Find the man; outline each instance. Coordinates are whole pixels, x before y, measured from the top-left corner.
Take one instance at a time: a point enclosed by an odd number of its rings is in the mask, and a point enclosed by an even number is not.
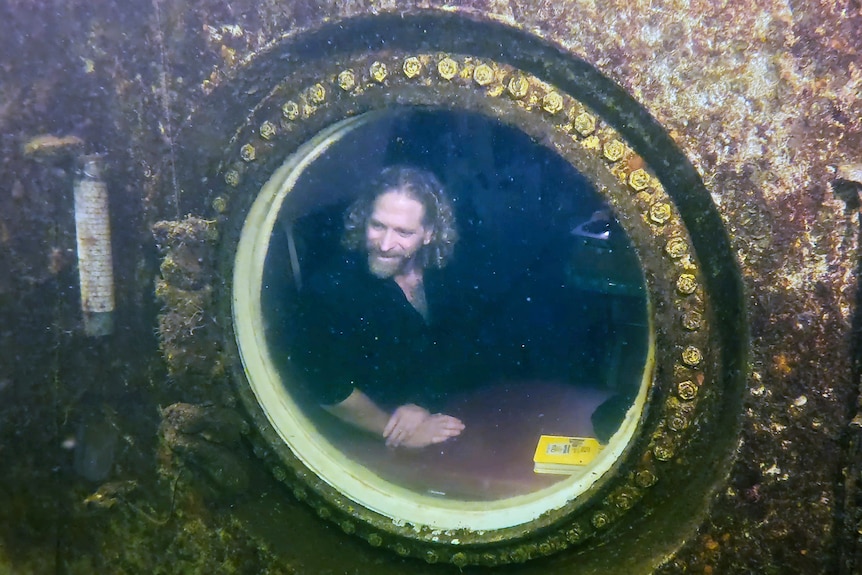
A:
[[[312,395],[321,406],[344,422],[384,438],[388,446],[422,447],[447,440],[460,434],[465,425],[457,418],[428,410],[443,401],[446,387],[453,384],[453,351],[448,296],[435,273],[446,265],[457,240],[452,206],[437,178],[429,172],[411,167],[397,166],[384,169],[367,193],[362,195],[346,212],[343,243],[349,252],[313,276],[304,294],[300,322],[303,339],[297,359],[305,374]]]

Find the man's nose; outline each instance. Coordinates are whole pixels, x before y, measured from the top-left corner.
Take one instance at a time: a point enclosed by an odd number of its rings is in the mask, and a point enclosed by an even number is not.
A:
[[[380,250],[384,252],[390,251],[391,249],[395,247],[396,243],[393,230],[386,230],[383,235],[380,241]]]

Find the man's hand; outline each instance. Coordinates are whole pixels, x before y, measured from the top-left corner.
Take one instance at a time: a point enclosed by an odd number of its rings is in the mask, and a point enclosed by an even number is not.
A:
[[[390,447],[395,447],[399,445],[407,438],[412,435],[427,418],[432,416],[426,409],[414,404],[407,404],[399,407],[395,410],[389,419],[383,431],[383,436],[386,440],[386,445]]]
[[[428,418],[407,438],[401,444],[402,446],[416,448],[423,447],[433,444],[440,443],[457,436],[465,429],[465,425],[458,418],[443,414],[434,414]]]
[[[412,404],[399,407],[393,414],[384,431],[387,446],[394,447],[401,446],[417,448],[433,444],[440,443],[458,435],[464,430],[465,426],[459,419],[445,414],[431,414],[423,408]]]

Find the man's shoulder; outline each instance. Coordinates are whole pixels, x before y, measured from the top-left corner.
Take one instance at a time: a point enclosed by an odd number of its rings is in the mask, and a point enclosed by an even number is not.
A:
[[[353,289],[356,285],[366,281],[366,274],[359,264],[356,254],[344,253],[329,259],[324,262],[310,274],[306,286],[307,293],[315,295],[327,295],[347,289]]]
[[[383,304],[389,293],[384,283],[376,280],[363,266],[364,262],[351,254],[342,257],[338,257],[321,264],[308,278],[300,294],[301,308],[305,316],[313,322],[320,321],[327,325],[349,326],[356,322],[366,321],[371,316],[378,317],[378,312],[384,313],[389,307]]]

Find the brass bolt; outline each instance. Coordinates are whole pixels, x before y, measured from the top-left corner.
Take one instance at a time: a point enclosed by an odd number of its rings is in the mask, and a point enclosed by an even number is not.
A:
[[[620,491],[614,498],[614,502],[615,506],[624,511],[628,510],[633,506],[634,502],[634,498],[632,494],[627,491]]]
[[[325,101],[326,97],[326,89],[322,84],[318,83],[309,89],[308,93],[308,97],[311,102],[315,104],[321,104]]]
[[[642,488],[646,488],[650,487],[656,483],[658,479],[653,472],[647,469],[640,469],[635,475],[635,484]]]
[[[690,367],[694,367],[700,364],[703,359],[702,353],[697,347],[693,346],[688,346],[682,351],[682,362]]]
[[[511,97],[515,99],[519,99],[525,97],[529,90],[529,81],[522,75],[518,74],[511,77],[508,83],[507,89]]]
[[[511,561],[517,563],[522,563],[528,560],[530,557],[529,551],[524,547],[526,546],[521,545],[511,552],[509,554]]]
[[[480,64],[474,69],[473,78],[476,83],[481,86],[486,86],[493,82],[495,75],[493,70],[488,64]]]
[[[240,155],[243,160],[247,162],[253,162],[256,158],[256,152],[254,146],[250,144],[246,144],[241,147],[240,151]]]
[[[300,113],[300,109],[298,103],[291,101],[289,101],[282,105],[282,113],[285,118],[291,121],[295,120],[299,117]]]
[[[603,154],[606,159],[612,162],[616,162],[623,158],[625,151],[625,146],[618,140],[614,139],[604,144],[603,150]]]
[[[657,202],[650,206],[649,213],[650,220],[657,224],[663,224],[670,220],[672,214],[670,205],[665,202]]]
[[[404,545],[400,543],[396,545],[394,549],[396,553],[397,554],[402,557],[405,557],[409,555],[409,549],[405,546]]]
[[[287,478],[287,475],[284,469],[279,466],[275,466],[272,471],[273,475],[277,481],[281,482],[285,482]]]
[[[680,398],[687,401],[693,400],[697,396],[698,390],[698,386],[694,382],[690,380],[686,380],[678,383],[677,388],[677,393]]]
[[[698,286],[696,278],[693,274],[683,273],[678,277],[676,285],[678,292],[683,295],[691,295],[696,291]]]
[[[375,533],[368,534],[367,540],[370,545],[374,547],[380,547],[383,543],[383,539],[379,534]]]
[[[669,461],[673,457],[674,453],[672,446],[665,444],[656,444],[653,449],[653,453],[658,460],[663,461]]]
[[[276,134],[276,127],[273,123],[269,121],[264,121],[261,125],[259,129],[259,134],[263,139],[268,140],[272,139]]]
[[[703,320],[701,313],[695,310],[689,310],[684,313],[681,319],[681,323],[684,328],[690,331],[696,331],[701,328]]]
[[[595,117],[588,113],[583,112],[574,119],[573,125],[576,131],[583,137],[587,137],[595,131],[596,123]]]
[[[460,552],[453,554],[450,560],[452,564],[459,568],[463,568],[468,564],[468,560],[467,555],[463,552]]]
[[[497,565],[499,563],[498,558],[495,554],[490,552],[485,552],[487,553],[483,553],[481,557],[483,565],[492,567]]]
[[[647,188],[650,182],[650,176],[644,169],[640,168],[633,171],[629,176],[629,185],[636,191],[641,191]]]
[[[602,512],[596,512],[591,519],[591,523],[595,528],[600,529],[606,526],[610,523],[610,518],[606,513]]]
[[[458,63],[449,57],[445,57],[439,62],[437,67],[439,75],[446,80],[450,80],[458,74],[459,68]]]
[[[406,77],[411,79],[416,77],[421,73],[422,69],[422,65],[420,61],[417,57],[410,57],[404,60],[403,67],[403,72]]]
[[[353,70],[348,69],[344,70],[338,74],[337,81],[340,88],[345,91],[350,91],[355,88],[356,84],[356,79]]]
[[[686,255],[688,250],[687,245],[684,239],[680,237],[672,237],[666,242],[665,249],[666,253],[673,259],[678,259]]]
[[[542,102],[542,108],[548,113],[553,115],[562,110],[564,105],[563,97],[559,93],[552,91],[544,96]]]
[[[386,64],[378,61],[371,64],[370,71],[370,75],[376,82],[381,83],[385,80],[388,75],[388,70]]]
[[[231,169],[226,172],[224,178],[226,183],[232,187],[237,187],[240,182],[240,176],[237,170]]]
[[[582,536],[582,528],[578,525],[574,525],[565,532],[566,541],[573,544],[578,542]]]
[[[675,414],[669,419],[668,423],[668,427],[672,430],[678,432],[683,430],[687,427],[689,423],[687,419],[684,415],[680,414]]]

